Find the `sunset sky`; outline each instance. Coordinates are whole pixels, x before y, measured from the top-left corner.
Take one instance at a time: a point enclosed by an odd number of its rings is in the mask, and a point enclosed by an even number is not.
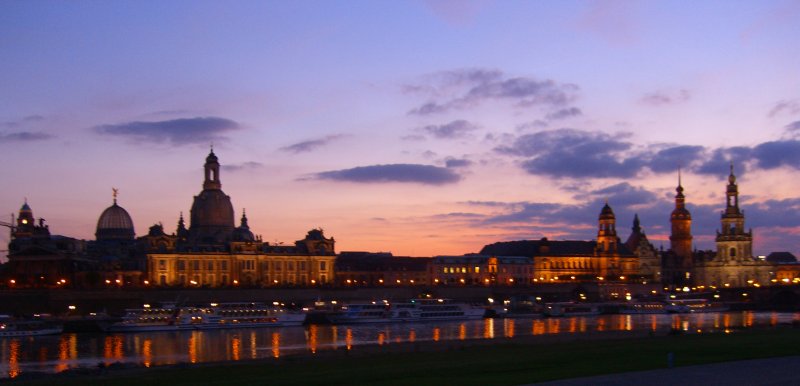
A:
[[[754,229],[756,255],[783,250],[800,253],[800,1],[184,1],[0,1],[0,161],[3,165],[0,203],[6,223],[27,199],[36,217],[44,217],[54,234],[93,239],[98,215],[112,203],[112,187],[120,188],[119,203],[131,213],[138,237],[159,221],[172,232],[182,211],[187,218],[193,196],[201,191],[204,160],[212,143],[220,160],[222,188],[232,199],[238,220],[244,207],[252,230],[266,241],[291,243],[318,226],[337,240],[337,251],[390,251],[397,255],[425,256],[476,252],[486,243],[519,239],[594,239],[599,211],[606,199],[616,213],[619,235],[626,240],[635,212],[654,245],[668,247],[669,220],[680,166],[697,249],[713,249],[731,160],[735,166],[747,226]],[[1,231],[0,244],[5,249],[9,232]]]

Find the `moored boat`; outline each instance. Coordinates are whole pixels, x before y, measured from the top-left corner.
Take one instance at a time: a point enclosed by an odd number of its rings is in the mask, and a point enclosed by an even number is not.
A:
[[[275,305],[270,306],[263,303],[213,303],[208,306],[196,307],[178,307],[172,304],[166,304],[162,307],[155,308],[147,306],[141,309],[128,309],[120,322],[112,324],[107,331],[112,332],[173,331],[180,330],[195,330],[237,328],[266,327],[298,326],[304,323],[306,314],[299,311],[291,311]]]
[[[60,334],[63,330],[63,325],[51,323],[41,320],[35,320],[15,319],[5,315],[0,315],[0,337],[21,337],[30,336],[53,335]]]
[[[571,316],[582,316],[599,315],[601,312],[600,306],[596,304],[586,303],[562,302],[558,303],[547,303],[543,310],[543,314],[550,317]]]

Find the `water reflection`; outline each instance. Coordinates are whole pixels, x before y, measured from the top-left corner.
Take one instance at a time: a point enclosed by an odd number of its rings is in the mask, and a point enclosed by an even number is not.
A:
[[[461,322],[448,322],[421,324],[415,323],[388,325],[364,325],[342,326],[318,325],[285,328],[171,332],[149,332],[133,334],[63,334],[59,336],[0,338],[0,377],[12,378],[31,371],[57,372],[76,367],[90,367],[117,362],[137,363],[147,367],[175,363],[241,360],[245,358],[279,358],[284,355],[342,349],[351,350],[366,344],[389,345],[406,342],[441,342],[451,340],[509,338],[558,334],[589,334],[605,331],[666,331],[672,328],[691,332],[778,325],[800,320],[800,313],[783,313],[730,312],[726,313],[664,315],[611,315],[539,319],[489,319]]]

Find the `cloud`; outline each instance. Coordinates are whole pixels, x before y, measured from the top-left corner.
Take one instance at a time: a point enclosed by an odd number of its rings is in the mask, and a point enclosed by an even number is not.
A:
[[[413,92],[423,92],[429,94],[433,99],[416,108],[410,110],[408,114],[419,115],[432,115],[456,109],[462,109],[477,106],[488,100],[508,101],[519,107],[544,106],[561,107],[575,100],[579,89],[577,85],[525,77],[506,77],[501,71],[482,69],[464,69],[437,73],[424,78],[424,83],[405,86],[405,90]]]
[[[521,132],[526,131],[530,129],[535,129],[544,128],[548,126],[549,125],[547,121],[543,120],[534,120],[534,121],[521,124],[516,126],[516,131]]]
[[[728,148],[720,148],[713,150],[711,157],[707,159],[700,165],[693,169],[695,173],[713,175],[722,177],[726,176],[730,166],[731,162],[737,163],[741,172],[745,170],[745,163],[752,158],[752,149],[748,147],[732,147]]]
[[[29,142],[45,140],[52,138],[54,138],[54,136],[50,134],[42,132],[15,132],[6,134],[0,133],[0,142]]]
[[[387,164],[381,165],[364,166],[346,169],[322,172],[315,175],[317,179],[363,183],[389,183],[393,182],[412,183],[416,183],[430,185],[441,185],[454,183],[459,181],[461,177],[456,173],[449,169],[430,165],[410,164]]]
[[[547,120],[558,120],[572,117],[582,115],[582,111],[578,108],[574,107],[569,108],[561,109],[555,112],[546,115]]]
[[[789,124],[785,126],[786,131],[792,133],[800,131],[800,121],[796,121]]]
[[[650,169],[656,173],[671,172],[676,170],[680,167],[687,168],[692,164],[702,158],[705,150],[703,146],[678,145],[662,149],[655,153],[647,164]]]
[[[445,160],[445,166],[448,168],[469,167],[472,163],[473,162],[467,159],[461,159],[449,158]]]
[[[754,147],[752,154],[754,159],[758,162],[758,166],[763,169],[772,169],[783,166],[788,166],[796,169],[800,169],[800,141],[796,140],[786,140],[782,141],[773,141],[760,144]]]
[[[530,158],[520,163],[524,170],[531,174],[538,174],[552,176],[557,178],[562,177],[579,178],[592,177],[596,178],[615,177],[625,178],[634,176],[644,165],[645,161],[636,157],[627,159],[623,157],[624,152],[632,148],[632,144],[621,140],[620,136],[614,137],[601,132],[593,132],[571,129],[559,129],[523,135],[517,138],[511,146],[501,146],[494,149],[500,153]]]
[[[118,124],[110,124],[97,126],[93,128],[99,134],[126,137],[138,142],[159,143],[168,142],[173,145],[200,144],[207,144],[227,139],[222,134],[241,128],[238,123],[228,119],[216,117],[196,117],[152,122],[137,121]]]
[[[675,92],[659,91],[647,94],[640,98],[641,103],[654,106],[658,106],[675,104],[685,102],[689,100],[691,96],[690,92],[684,88]]]
[[[782,100],[777,103],[770,111],[767,116],[771,118],[777,115],[782,114],[793,115],[800,114],[800,100]]]
[[[613,198],[615,205],[631,206],[651,203],[659,198],[656,194],[641,187],[635,187],[626,182],[623,182],[603,188],[592,191],[588,194],[599,200],[610,200]]]
[[[36,114],[32,115],[29,115],[17,120],[12,121],[8,121],[0,123],[4,127],[11,129],[11,128],[15,128],[37,122],[43,121],[45,118],[44,116]]]
[[[330,135],[320,139],[310,140],[304,141],[280,148],[280,150],[294,153],[296,154],[304,152],[309,152],[315,150],[343,137],[343,135]]]
[[[437,138],[444,139],[452,139],[465,138],[469,133],[478,129],[478,127],[464,120],[456,120],[449,123],[440,125],[429,125],[422,128],[422,131],[426,132]]]
[[[251,161],[237,164],[224,164],[221,166],[223,170],[234,172],[247,170],[258,169],[262,168],[264,166],[262,163]]]

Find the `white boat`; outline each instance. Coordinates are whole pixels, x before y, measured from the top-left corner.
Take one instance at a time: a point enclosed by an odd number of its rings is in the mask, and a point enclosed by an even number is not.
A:
[[[584,316],[599,315],[601,312],[599,305],[595,304],[585,303],[562,302],[560,303],[547,303],[543,310],[543,314],[550,317],[571,316]]]
[[[6,315],[2,315],[0,318],[0,337],[25,337],[30,336],[53,335],[60,334],[63,330],[63,325],[50,323],[40,320],[22,320],[12,318]]]
[[[416,299],[403,303],[390,303],[386,301],[366,303],[347,304],[337,311],[327,315],[328,320],[332,323],[337,324],[376,323],[408,322],[442,321],[447,320],[469,320],[483,318],[486,311],[484,307],[475,306],[465,303],[455,302],[445,299]]]
[[[235,328],[268,327],[297,326],[304,324],[306,314],[298,311],[290,311],[278,306],[272,306],[261,303],[213,303],[206,307],[178,307],[172,304],[167,304],[160,308],[147,307],[140,309],[128,309],[120,322],[112,324],[107,331],[112,332],[172,331],[181,330],[197,330]]]
[[[483,318],[486,312],[485,307],[459,302],[454,302],[448,299],[416,299],[406,303],[395,304],[391,306],[393,310],[392,319],[399,321],[419,322],[430,321],[457,320],[471,320]]]

